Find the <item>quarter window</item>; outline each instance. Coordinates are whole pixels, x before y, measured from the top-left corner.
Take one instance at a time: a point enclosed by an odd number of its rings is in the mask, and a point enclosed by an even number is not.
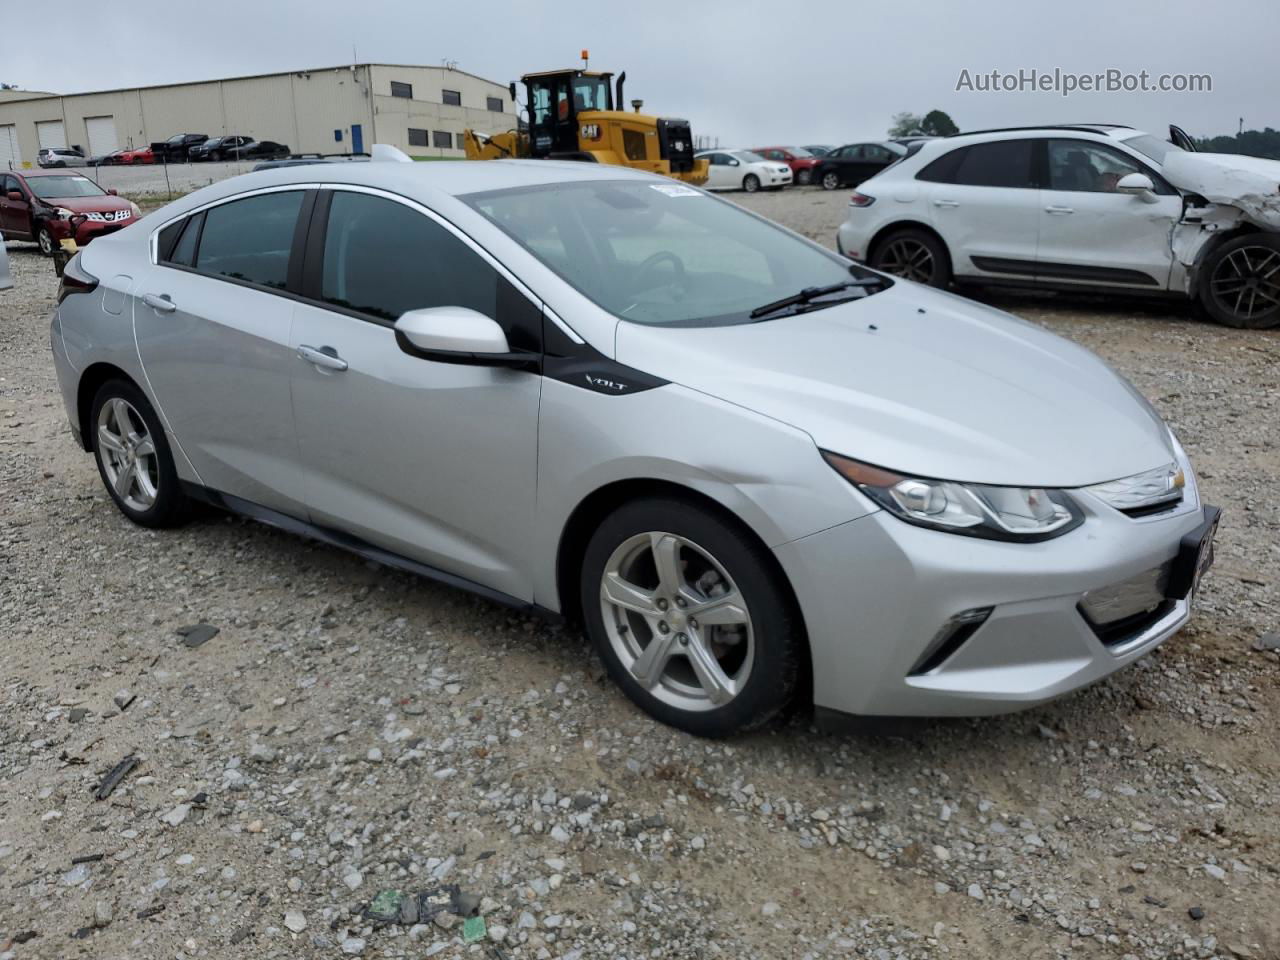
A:
[[[413,93],[411,84],[397,81],[390,81],[391,96],[394,97],[412,99]]]
[[[408,128],[408,142],[410,146],[429,146],[428,131],[424,129]]]
[[[288,266],[294,231],[303,196],[302,191],[286,191],[260,195],[219,205],[206,211],[204,226],[201,232],[196,267],[200,272],[280,289],[286,286]]]
[[[452,105],[461,106],[461,95],[459,91],[447,90],[442,90],[442,102],[447,105]]]
[[[437,148],[450,149],[453,147],[453,137],[451,133],[447,131],[433,131],[433,141],[432,145]]]
[[[320,296],[328,303],[386,321],[395,321],[407,310],[440,306],[465,306],[498,320],[498,272],[440,224],[402,203],[366,194],[339,191],[333,195],[327,224]]]

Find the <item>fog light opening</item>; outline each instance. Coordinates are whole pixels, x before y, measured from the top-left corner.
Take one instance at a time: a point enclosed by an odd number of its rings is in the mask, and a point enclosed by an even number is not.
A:
[[[908,676],[919,676],[929,674],[940,668],[982,625],[992,613],[993,607],[985,607],[966,610],[951,617],[937,633],[913,668],[908,672]]]

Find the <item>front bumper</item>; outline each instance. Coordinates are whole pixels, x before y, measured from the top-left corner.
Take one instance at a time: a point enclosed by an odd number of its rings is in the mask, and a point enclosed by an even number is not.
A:
[[[882,511],[776,548],[775,552],[796,592],[810,636],[816,707],[863,716],[970,716],[1010,712],[1039,704],[1102,679],[1154,649],[1188,622],[1194,596],[1169,600],[1132,622],[1125,633],[1108,633],[1091,625],[1082,606],[1086,596],[1144,576],[1178,557],[1182,539],[1203,525],[1206,514],[1191,483],[1182,504],[1167,514],[1135,520],[1085,495],[1076,498],[1087,516],[1083,525],[1060,538],[1039,543],[1008,543],[969,538],[912,526]],[[929,661],[941,635],[974,610],[986,612],[976,627],[964,623],[962,639],[940,660]]]
[[[131,216],[125,220],[108,222],[104,221],[86,220],[74,232],[77,246],[84,246],[97,237],[118,231],[132,224],[139,218]],[[55,218],[46,221],[51,234],[56,242],[71,237],[73,232],[70,222],[65,219]]]

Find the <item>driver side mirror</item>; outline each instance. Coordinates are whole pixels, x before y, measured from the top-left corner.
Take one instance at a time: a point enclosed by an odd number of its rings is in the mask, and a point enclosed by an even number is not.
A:
[[[738,160],[732,158],[727,162],[732,166],[738,166],[740,165]]]
[[[1148,203],[1155,203],[1158,198],[1154,191],[1154,182],[1146,175],[1139,172],[1133,172],[1119,179],[1116,185],[1116,191],[1122,193],[1137,197]]]
[[[107,190],[107,194],[113,196],[117,196],[118,192],[116,189],[112,188]]]
[[[394,324],[396,340],[402,351],[421,359],[465,365],[492,366],[538,370],[538,357],[533,353],[511,351],[504,331],[496,321],[472,309],[459,306],[444,306],[406,311]]]
[[[7,199],[14,202],[22,202],[24,198],[23,194],[19,191],[13,190],[9,190],[6,195]]]

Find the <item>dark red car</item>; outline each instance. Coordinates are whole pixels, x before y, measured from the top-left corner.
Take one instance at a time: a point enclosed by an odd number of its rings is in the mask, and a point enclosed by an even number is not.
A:
[[[91,179],[71,171],[53,169],[0,172],[0,235],[3,239],[36,241],[45,255],[52,255],[62,239],[74,236],[78,245],[86,244],[95,237],[124,228],[140,218],[141,212],[136,204],[103,189]],[[73,219],[79,222],[73,228]]]
[[[115,155],[114,163],[126,165],[143,164],[155,164],[155,154],[149,145],[135,149],[126,149],[118,151]]]
[[[780,161],[786,163],[792,171],[794,183],[798,185],[809,185],[813,179],[813,172],[818,162],[818,158],[802,147],[768,147],[766,148],[752,148],[752,151],[770,160]]]

